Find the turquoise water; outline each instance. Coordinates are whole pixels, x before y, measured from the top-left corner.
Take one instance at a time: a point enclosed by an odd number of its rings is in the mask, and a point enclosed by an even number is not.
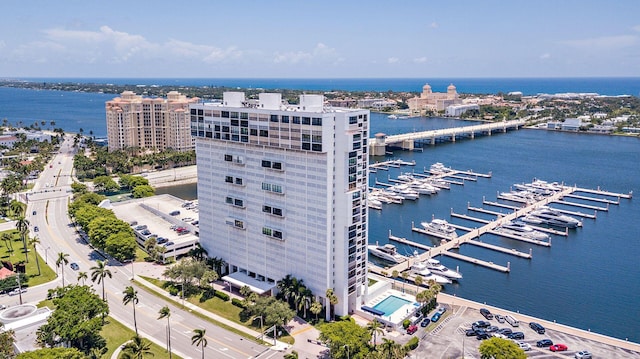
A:
[[[374,309],[382,311],[385,313],[385,316],[389,316],[403,306],[412,302],[395,296],[390,296],[385,299],[373,307]]]

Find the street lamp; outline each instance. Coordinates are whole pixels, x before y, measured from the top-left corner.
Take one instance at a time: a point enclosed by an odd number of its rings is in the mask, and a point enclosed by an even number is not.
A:
[[[45,248],[45,263],[48,264],[48,251],[50,248],[49,246]]]
[[[261,314],[260,316],[254,317],[253,321],[257,320],[255,319],[260,319],[260,325],[261,335],[261,339],[262,341],[264,336],[263,327],[263,317]]]

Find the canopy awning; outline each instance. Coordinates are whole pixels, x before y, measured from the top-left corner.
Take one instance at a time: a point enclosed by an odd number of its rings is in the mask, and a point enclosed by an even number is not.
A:
[[[261,295],[275,287],[275,284],[270,283],[263,281],[258,280],[242,272],[235,272],[225,276],[221,279],[235,286],[240,288],[244,286],[249,286],[250,290],[260,295]]]

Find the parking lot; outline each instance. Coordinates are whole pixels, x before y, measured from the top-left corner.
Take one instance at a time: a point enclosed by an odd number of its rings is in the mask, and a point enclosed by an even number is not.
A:
[[[466,336],[465,331],[471,328],[472,323],[482,320],[500,328],[509,328],[514,332],[519,331],[524,333],[525,338],[520,341],[531,345],[531,350],[526,352],[528,357],[541,359],[552,358],[574,358],[575,353],[584,350],[588,350],[593,354],[593,358],[609,358],[614,359],[631,358],[640,359],[640,352],[627,348],[623,348],[624,344],[619,346],[589,338],[572,328],[561,330],[552,325],[547,326],[545,321],[537,321],[545,327],[545,334],[539,334],[529,327],[528,317],[488,307],[493,314],[510,314],[520,321],[519,326],[515,327],[506,322],[501,324],[495,319],[488,320],[480,314],[479,308],[474,305],[443,304],[448,307],[447,314],[437,322],[435,327],[419,328],[415,335],[421,339],[419,347],[412,352],[411,358],[480,358],[478,347],[482,341],[473,336]],[[551,352],[548,347],[536,348],[536,341],[546,338],[551,339],[554,344],[562,343],[568,347],[568,351],[558,352]],[[400,338],[393,338],[397,341],[404,343],[411,337],[404,333]]]

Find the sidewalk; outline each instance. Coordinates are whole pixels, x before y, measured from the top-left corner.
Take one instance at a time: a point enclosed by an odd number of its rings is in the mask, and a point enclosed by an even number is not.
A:
[[[140,283],[154,290],[163,296],[174,301],[180,301],[174,296],[173,296],[163,289],[158,287],[142,278],[138,275],[142,275],[161,279],[160,275],[155,268],[149,268],[149,263],[136,262],[135,265],[135,272],[134,279]],[[237,330],[245,333],[255,338],[259,338],[262,334],[253,330],[210,312],[190,303],[185,301],[183,305],[190,310],[196,312]],[[276,341],[276,344],[271,346],[273,350],[284,351],[289,348],[289,344],[280,341]],[[215,290],[223,290],[223,285],[215,285]],[[229,294],[233,297],[239,297],[231,293],[225,290],[225,293]]]

